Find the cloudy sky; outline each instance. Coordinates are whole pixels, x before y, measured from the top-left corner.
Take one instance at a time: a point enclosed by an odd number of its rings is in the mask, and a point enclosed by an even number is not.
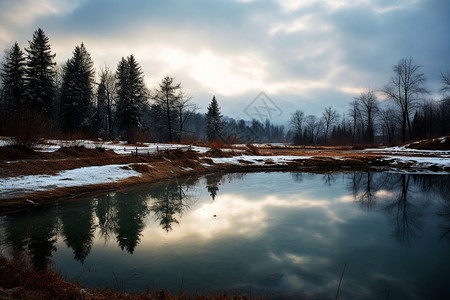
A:
[[[127,0],[0,0],[0,50],[9,49],[16,40],[22,47],[27,47],[34,31],[40,27],[48,34],[58,64],[69,59],[75,46],[84,42],[98,69],[106,65],[114,69],[121,58],[133,54],[142,67],[148,87],[153,89],[166,74],[175,77],[201,108],[201,112],[205,111],[209,101],[215,94],[224,114],[235,118],[249,119],[257,109],[276,122],[284,122],[297,108],[308,114],[319,115],[326,106],[332,106],[340,112],[347,111],[349,102],[362,91],[369,89],[379,90],[388,82],[392,72],[392,65],[404,57],[412,57],[420,65],[427,78],[427,86],[433,93],[427,97],[438,99],[440,85],[440,71],[450,71],[450,1],[446,0],[204,0]]]

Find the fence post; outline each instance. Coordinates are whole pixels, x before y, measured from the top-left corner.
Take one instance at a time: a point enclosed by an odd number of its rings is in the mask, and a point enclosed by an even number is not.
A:
[[[138,156],[138,148],[136,146],[135,150],[136,152],[136,156]]]

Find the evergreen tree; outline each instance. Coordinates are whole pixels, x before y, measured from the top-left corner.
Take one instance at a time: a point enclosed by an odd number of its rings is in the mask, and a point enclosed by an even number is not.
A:
[[[4,95],[3,104],[5,113],[10,114],[11,110],[15,110],[22,104],[23,100],[24,85],[25,73],[25,57],[17,42],[16,42],[7,54],[7,55],[0,71],[0,75],[1,81],[3,87]]]
[[[196,110],[196,106],[190,103],[191,97],[186,95],[181,88],[181,83],[174,83],[174,77],[165,76],[160,84],[158,89],[152,98],[158,107],[157,111],[162,114],[159,118],[162,122],[161,127],[166,129],[167,133],[167,137],[169,142],[176,140],[180,142],[183,131],[183,126],[185,122],[192,114]]]
[[[55,64],[53,61],[56,54],[51,54],[51,48],[49,43],[49,39],[45,34],[43,30],[40,28],[33,33],[33,38],[29,43],[29,48],[24,50],[27,52],[26,77],[25,83],[26,99],[27,105],[31,108],[42,112],[48,116],[52,116],[53,112],[53,98],[54,94],[53,79],[55,73],[54,68]]]
[[[62,107],[63,128],[68,131],[72,131],[78,128],[88,128],[92,114],[92,106],[94,79],[95,72],[93,68],[93,62],[83,43],[81,45],[76,47],[73,53],[73,57],[67,62],[64,72],[61,95]]]
[[[214,95],[213,98],[209,106],[208,107],[208,111],[206,115],[206,122],[207,120],[206,128],[206,132],[207,140],[210,141],[214,141],[218,140],[221,136],[221,135],[223,128],[222,116],[220,112],[220,107],[219,107],[216,99]]]
[[[133,55],[131,55],[126,59],[124,58],[119,62],[116,73],[117,79],[117,87],[118,99],[116,117],[118,121],[119,129],[121,131],[129,134],[136,130],[142,130],[144,127],[143,117],[144,109],[146,108],[148,95],[144,82],[144,77],[141,68],[136,61]]]
[[[176,116],[176,106],[179,99],[179,91],[181,87],[181,83],[175,84],[173,77],[165,76],[162,81],[159,85],[159,89],[153,97],[153,99],[160,110],[164,115],[165,122],[165,126],[167,130],[168,141],[170,142],[174,141],[176,126],[177,117]]]

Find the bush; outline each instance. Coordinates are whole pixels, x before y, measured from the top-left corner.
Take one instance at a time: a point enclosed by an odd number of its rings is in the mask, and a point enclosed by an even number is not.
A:
[[[46,116],[40,112],[30,109],[19,109],[6,121],[4,131],[7,136],[11,137],[10,144],[12,146],[29,150],[33,150],[38,144],[42,142],[43,138],[55,130],[52,121]]]

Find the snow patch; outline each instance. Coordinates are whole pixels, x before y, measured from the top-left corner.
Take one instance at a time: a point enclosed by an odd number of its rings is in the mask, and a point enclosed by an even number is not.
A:
[[[120,165],[116,165],[94,166],[62,171],[54,175],[36,175],[13,177],[0,178],[0,198],[5,198],[19,194],[23,194],[35,191],[42,191],[65,187],[81,186],[115,182],[132,177],[139,176],[142,174],[131,169],[129,164],[124,164]]]

